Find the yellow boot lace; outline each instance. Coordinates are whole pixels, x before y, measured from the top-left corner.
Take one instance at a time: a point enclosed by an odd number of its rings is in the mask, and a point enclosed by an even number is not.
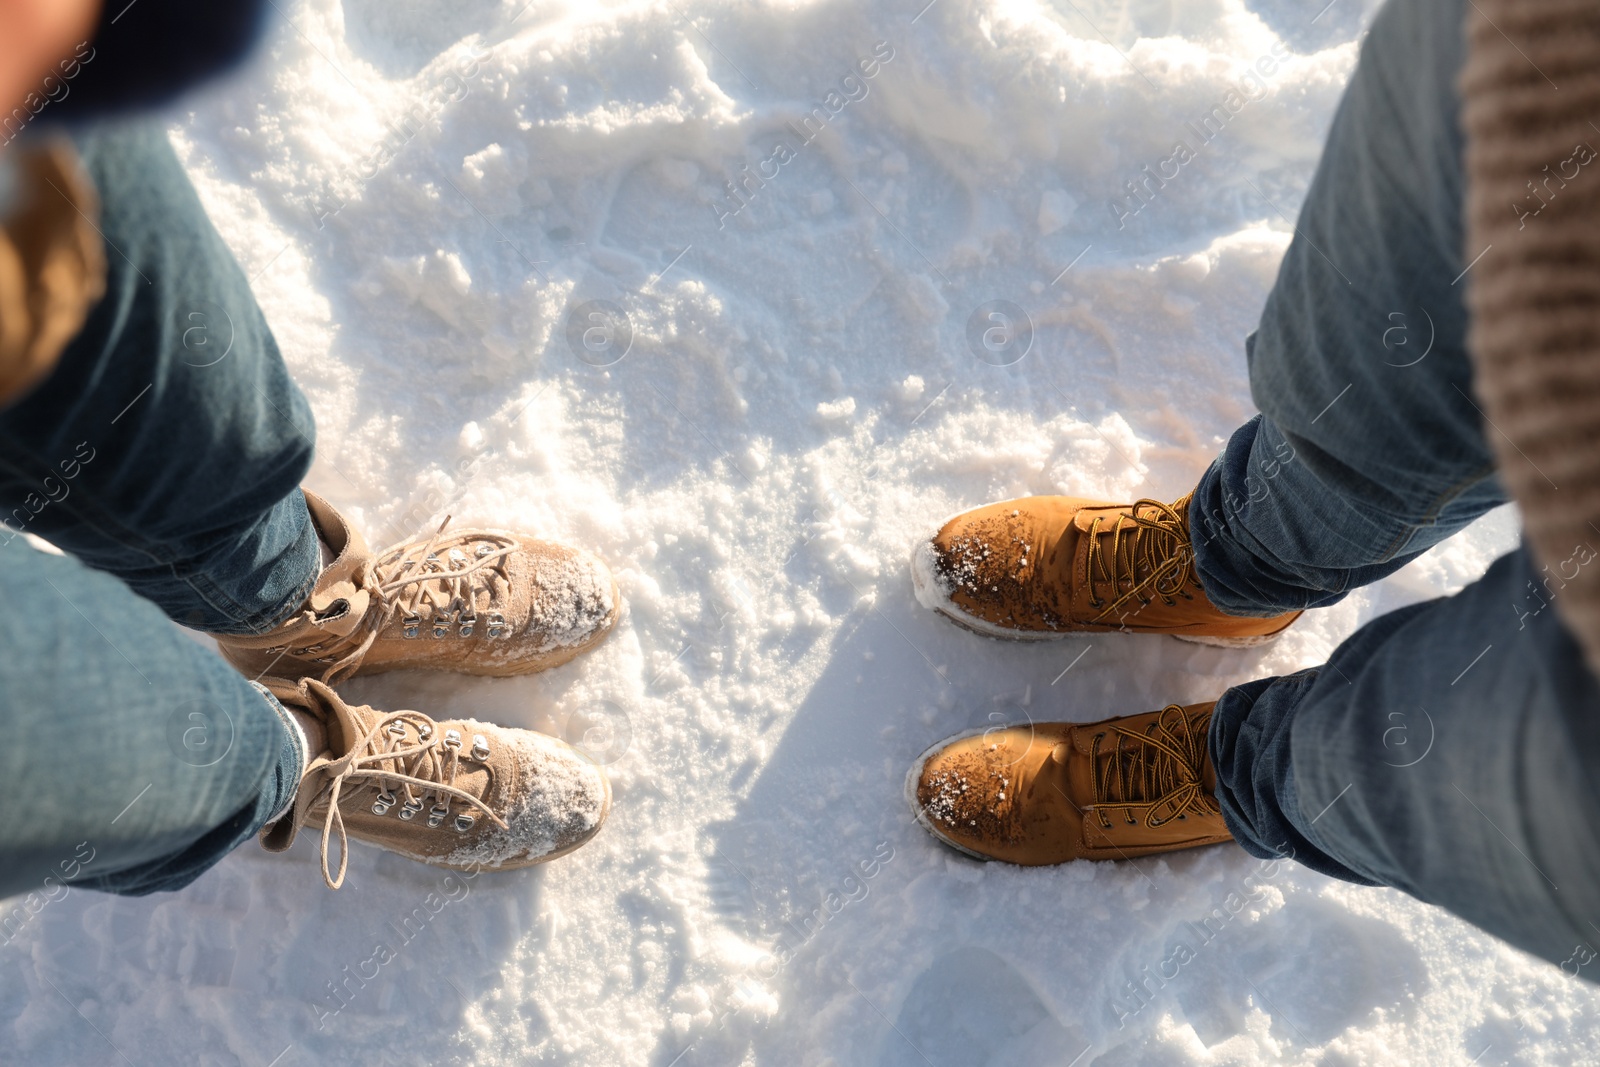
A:
[[[1126,613],[1123,609],[1136,599],[1143,608],[1159,597],[1170,607],[1179,598],[1194,599],[1187,587],[1199,585],[1193,566],[1193,553],[1187,517],[1190,495],[1170,504],[1148,498],[1135,501],[1128,514],[1108,519],[1098,515],[1090,524],[1086,575],[1091,592],[1091,607],[1103,609],[1091,622],[1098,624],[1110,619],[1119,621]]]
[[[1091,796],[1103,829],[1112,827],[1108,812],[1120,809],[1127,824],[1137,824],[1131,808],[1153,806],[1145,824],[1154,828],[1174,818],[1185,819],[1189,814],[1216,815],[1221,809],[1203,783],[1203,769],[1207,756],[1206,739],[1212,711],[1189,715],[1181,705],[1168,705],[1142,732],[1114,726],[1095,735],[1091,744]],[[1101,745],[1108,736],[1115,736],[1112,748],[1102,754]]]

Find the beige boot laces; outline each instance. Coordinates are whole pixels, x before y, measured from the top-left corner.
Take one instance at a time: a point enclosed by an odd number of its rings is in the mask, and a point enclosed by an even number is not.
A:
[[[1091,745],[1091,796],[1102,828],[1111,829],[1109,813],[1120,809],[1127,824],[1136,825],[1131,808],[1154,805],[1145,823],[1154,828],[1174,818],[1186,819],[1189,814],[1216,815],[1221,808],[1203,785],[1202,772],[1207,755],[1206,740],[1210,714],[1192,717],[1180,705],[1168,705],[1142,733],[1117,727],[1094,734]],[[1115,735],[1114,748],[1102,754],[1101,744],[1110,735]]]
[[[476,615],[476,593],[482,588],[492,595],[496,579],[510,585],[506,561],[518,548],[515,538],[483,531],[444,536],[451,517],[447,516],[431,537],[411,539],[388,550],[372,564],[360,583],[378,602],[376,609],[369,607],[359,632],[366,631],[358,644],[329,665],[320,679],[329,683],[353,673],[384,629],[400,614],[403,638],[418,639],[426,625],[434,639],[446,639],[454,632],[460,640],[472,637],[481,621],[487,640],[506,636],[507,622],[499,611],[489,611],[482,620]],[[470,557],[466,550],[476,544]]]
[[[1109,519],[1098,516],[1090,523],[1087,565],[1092,607],[1104,609],[1091,622],[1121,618],[1121,609],[1136,599],[1141,606],[1148,606],[1158,596],[1170,607],[1179,598],[1194,599],[1186,587],[1199,585],[1193,566],[1193,553],[1187,518],[1189,495],[1171,504],[1144,498],[1132,504],[1129,516]],[[1102,589],[1109,590],[1110,598],[1100,595]]]
[[[477,820],[470,810],[452,813],[451,798],[482,811],[502,829],[508,824],[475,794],[454,785],[462,757],[460,733],[452,728],[440,736],[433,720],[420,712],[404,710],[384,714],[345,754],[320,769],[329,779],[324,787],[329,807],[321,832],[321,863],[326,885],[337,890],[344,880],[348,858],[348,839],[339,802],[347,783],[358,783],[351,788],[374,785],[379,789],[371,811],[382,816],[399,803],[399,818],[410,821],[423,811],[427,798],[434,798],[424,825],[434,830],[446,826],[464,834]],[[333,833],[337,832],[340,856],[337,874],[330,873],[329,850]],[[475,735],[471,757],[486,760],[490,752],[484,737]],[[418,741],[406,744],[407,724],[416,732]]]

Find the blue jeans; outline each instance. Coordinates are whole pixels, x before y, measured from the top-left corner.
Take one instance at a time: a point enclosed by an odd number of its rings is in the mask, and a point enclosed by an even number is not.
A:
[[[1507,498],[1498,482],[1471,385],[1462,276],[1479,250],[1462,248],[1462,146],[1453,81],[1463,59],[1463,0],[1391,0],[1377,16],[1343,100],[1273,291],[1247,348],[1253,397],[1262,414],[1236,432],[1193,496],[1190,515],[1201,585],[1223,611],[1247,615],[1326,605],[1393,571]],[[1462,593],[1388,613],[1361,628],[1320,668],[1231,688],[1218,703],[1209,740],[1225,821],[1245,849],[1258,856],[1285,854],[1335,878],[1400,888],[1590,980],[1600,971],[1600,687],[1549,603],[1594,550],[1585,544],[1542,569],[1523,547],[1502,558]]]
[[[106,293],[47,380],[0,415],[0,582],[8,601],[0,616],[1,775],[24,815],[0,822],[0,896],[54,892],[62,882],[132,895],[185,886],[258,829],[293,793],[303,768],[282,706],[168,621],[220,634],[265,632],[303,603],[318,572],[319,548],[298,484],[309,466],[314,436],[309,408],[289,377],[244,276],[209,221],[160,128],[120,124],[80,135],[77,144],[102,199],[108,273]],[[30,547],[20,532],[37,533],[69,554],[52,556]]]

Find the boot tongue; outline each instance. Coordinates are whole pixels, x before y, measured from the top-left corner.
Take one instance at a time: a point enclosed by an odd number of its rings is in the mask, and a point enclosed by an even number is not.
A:
[[[261,831],[260,842],[268,851],[284,851],[290,847],[299,831],[310,819],[329,777],[328,766],[347,755],[356,741],[367,734],[378,720],[378,714],[369,707],[347,705],[331,688],[316,680],[307,678],[295,684],[275,679],[269,687],[279,700],[320,721],[327,736],[323,751],[314,753],[297,788],[297,795],[289,813]]]
[[[311,688],[318,683],[307,680],[296,683],[283,679],[269,677],[265,683],[276,698],[293,714],[299,714],[316,721],[322,726],[325,739],[322,750],[308,752],[309,760],[296,789],[296,795],[288,813],[262,829],[259,836],[261,845],[270,852],[286,851],[293,843],[301,826],[305,823],[323,777],[319,772],[329,763],[333,754],[330,750],[337,727],[326,696],[332,693],[324,687]]]
[[[358,532],[354,530],[338,511],[319,495],[309,490],[302,489],[309,513],[318,536],[337,557],[330,569],[335,569],[343,562],[370,555],[368,547]]]
[[[319,538],[334,554],[334,560],[322,570],[306,606],[310,624],[329,636],[344,638],[354,633],[365,618],[373,596],[369,591],[371,554],[362,538],[336,510],[318,495],[308,490],[302,490],[313,525]]]
[[[370,592],[360,588],[352,578],[341,578],[333,572],[340,566],[338,561],[323,574],[307,604],[313,626],[329,635],[347,637],[354,633],[365,618],[371,599]]]
[[[348,755],[356,741],[370,731],[377,720],[377,713],[365,706],[351,706],[337,696],[331,688],[314,679],[307,679],[304,683],[307,689],[317,695],[328,737],[327,746],[331,757],[337,759]]]

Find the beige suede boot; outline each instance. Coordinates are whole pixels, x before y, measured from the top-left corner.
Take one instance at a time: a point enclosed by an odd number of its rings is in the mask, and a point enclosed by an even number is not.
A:
[[[316,676],[329,683],[351,675],[405,668],[445,669],[480,675],[507,676],[537,672],[566,662],[602,641],[615,623],[621,601],[613,577],[602,561],[581,550],[504,531],[442,528],[431,537],[411,539],[375,556],[342,516],[318,495],[304,490],[313,525],[336,559],[324,569],[302,611],[270,633],[253,637],[217,636],[220,652],[238,669],[251,678]]]
[[[262,830],[259,840],[268,851],[286,851],[304,826],[320,822],[322,871],[328,887],[338,889],[345,877],[350,836],[426,864],[466,871],[520,868],[552,860],[579,848],[598,832],[608,813],[612,794],[604,773],[591,759],[559,740],[530,730],[504,728],[471,720],[436,721],[418,711],[379,712],[368,706],[349,706],[325,685],[314,680],[265,679],[266,686],[297,718],[308,717],[323,742],[312,739],[312,756],[288,812]],[[339,855],[336,871],[330,868],[329,846],[337,835]]]

